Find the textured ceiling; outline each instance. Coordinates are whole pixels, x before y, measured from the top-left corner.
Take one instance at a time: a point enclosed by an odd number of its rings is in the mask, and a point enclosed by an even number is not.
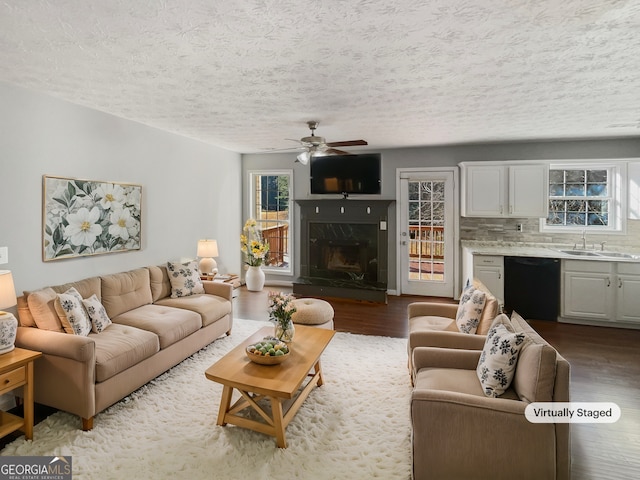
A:
[[[331,142],[365,138],[373,148],[384,148],[496,141],[640,136],[640,0],[326,0],[320,1],[276,0],[6,0],[0,2],[0,80],[243,153],[296,145],[284,139],[309,135],[306,120],[320,120],[317,132]]]

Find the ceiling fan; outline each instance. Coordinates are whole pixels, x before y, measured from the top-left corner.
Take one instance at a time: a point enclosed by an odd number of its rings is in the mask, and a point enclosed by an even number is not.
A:
[[[326,142],[325,138],[320,136],[315,136],[315,131],[319,123],[318,121],[308,121],[307,124],[311,132],[310,136],[304,137],[299,140],[289,139],[300,143],[300,148],[305,150],[297,156],[297,161],[306,165],[313,156],[334,155],[352,155],[344,150],[337,149],[333,147],[358,146],[369,145],[365,140],[357,140],[333,142]]]

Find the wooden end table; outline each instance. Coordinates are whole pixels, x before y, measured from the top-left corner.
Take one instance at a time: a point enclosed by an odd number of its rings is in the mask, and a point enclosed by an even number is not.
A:
[[[42,355],[42,353],[19,348],[16,348],[10,352],[0,355],[0,395],[8,393],[21,386],[24,386],[23,391],[24,395],[23,402],[23,418],[17,416],[7,412],[0,411],[0,438],[14,431],[19,430],[23,431],[26,439],[33,440],[34,408],[33,379],[33,362]]]
[[[240,344],[205,371],[205,377],[224,386],[216,425],[224,426],[228,423],[276,437],[277,447],[287,448],[285,429],[315,386],[321,386],[324,382],[320,360],[321,355],[334,335],[334,331],[320,328],[296,325],[295,336],[291,346],[290,358],[279,365],[267,366],[254,363],[246,355],[246,347],[264,338],[273,334],[273,327],[264,327]],[[239,413],[246,409],[251,409],[257,413],[262,421],[252,419]],[[270,405],[270,411],[258,402],[266,398]],[[241,396],[231,405],[234,388]]]

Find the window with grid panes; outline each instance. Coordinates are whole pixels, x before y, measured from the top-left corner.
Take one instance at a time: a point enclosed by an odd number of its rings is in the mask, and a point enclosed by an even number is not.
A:
[[[615,164],[566,164],[562,165],[551,165],[549,172],[549,209],[547,218],[541,221],[541,230],[546,231],[566,231],[617,232],[624,230],[624,196],[623,192],[624,180],[623,176],[625,171],[622,165]]]
[[[291,230],[290,226],[291,220],[290,202],[293,197],[292,192],[292,171],[264,171],[264,172],[250,172],[251,192],[250,216],[255,219],[262,232],[264,240],[269,243],[269,253],[263,268],[270,271],[288,273],[292,272],[291,247]]]

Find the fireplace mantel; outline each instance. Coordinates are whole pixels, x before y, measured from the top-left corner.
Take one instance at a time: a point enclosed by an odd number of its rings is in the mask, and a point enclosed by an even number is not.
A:
[[[334,199],[330,200],[296,200],[300,207],[301,243],[300,277],[294,281],[293,290],[295,294],[349,298],[381,302],[386,302],[388,271],[388,209],[393,200],[367,200]],[[336,256],[349,257],[343,264],[334,261]],[[333,259],[328,266],[325,262],[329,255]],[[358,255],[352,254],[356,250],[360,251]]]

